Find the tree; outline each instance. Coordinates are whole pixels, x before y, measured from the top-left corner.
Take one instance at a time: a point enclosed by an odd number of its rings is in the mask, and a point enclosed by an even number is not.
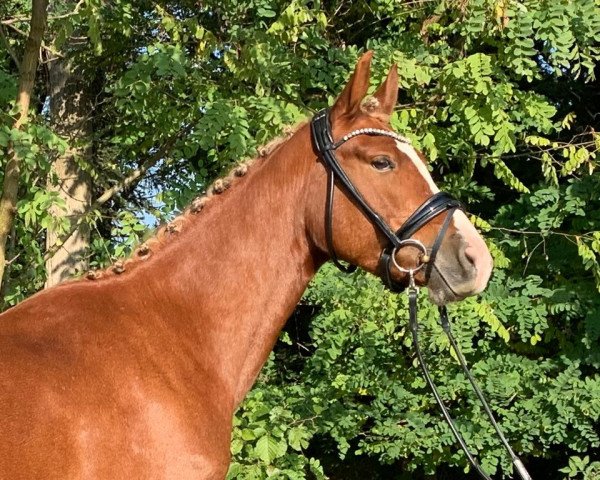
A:
[[[68,59],[58,58],[48,64],[48,79],[50,91],[50,113],[55,132],[68,140],[70,147],[65,153],[54,160],[49,181],[49,190],[57,192],[65,208],[55,207],[52,213],[56,217],[69,219],[67,233],[72,229],[71,225],[87,212],[91,204],[91,180],[87,165],[90,163],[91,146],[89,145],[91,134],[91,119],[87,118],[92,107],[93,94],[83,77],[76,72]],[[86,271],[90,232],[87,224],[83,223],[65,239],[61,221],[48,225],[46,237],[46,249],[52,249],[56,244],[61,246],[46,260],[46,286],[48,287],[74,275]]]
[[[61,202],[50,209],[54,218],[47,227],[46,240],[46,250],[52,252],[46,258],[46,288],[87,270],[90,238],[89,223],[79,221],[88,211],[91,205],[92,191],[90,168],[92,164],[92,142],[94,99],[100,94],[94,72],[90,72],[77,56],[86,44],[73,36],[82,29],[78,27],[63,43],[57,38],[52,42],[57,50],[62,50],[59,55],[51,55],[47,64],[47,81],[50,123],[55,133],[67,140],[69,147],[63,154],[58,153],[52,163],[47,190],[56,193]],[[53,5],[61,16],[60,10],[66,9],[66,18],[72,17],[78,14],[83,2],[64,2]],[[54,21],[54,35],[60,35],[66,24]],[[69,25],[72,29],[76,25]]]

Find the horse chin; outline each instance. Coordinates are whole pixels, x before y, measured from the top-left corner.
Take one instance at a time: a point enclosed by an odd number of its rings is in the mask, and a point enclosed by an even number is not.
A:
[[[446,288],[434,288],[430,285],[428,285],[428,294],[430,301],[434,304],[438,306],[442,306],[452,302],[459,301],[466,297],[459,296],[454,293]]]
[[[431,276],[427,285],[429,299],[434,304],[438,306],[446,305],[446,304],[459,301],[469,296],[469,293],[463,294],[450,287],[441,277],[438,273],[434,271]]]

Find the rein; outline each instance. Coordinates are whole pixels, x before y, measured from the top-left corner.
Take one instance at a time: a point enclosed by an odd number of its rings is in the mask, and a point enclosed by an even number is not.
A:
[[[442,413],[452,432],[470,463],[483,479],[491,480],[490,476],[485,472],[469,449],[448,411],[431,377],[419,344],[418,329],[418,288],[415,283],[414,274],[423,268],[426,283],[434,267],[451,292],[451,287],[434,263],[438,252],[456,210],[464,210],[462,203],[447,193],[439,192],[433,195],[414,211],[399,229],[394,231],[366,201],[340,165],[334,153],[336,149],[354,137],[362,135],[390,137],[403,143],[410,143],[406,138],[392,131],[372,128],[358,129],[347,134],[338,141],[334,142],[328,108],[316,113],[311,122],[312,141],[319,157],[326,166],[328,173],[325,229],[327,246],[333,263],[344,273],[350,273],[356,270],[355,264],[343,265],[339,260],[335,251],[333,240],[333,208],[335,185],[336,181],[354,201],[365,216],[389,241],[380,254],[379,267],[383,281],[387,288],[396,293],[404,291],[406,287],[392,279],[391,271],[394,267],[408,276],[409,322],[417,357],[425,378]],[[499,427],[481,390],[475,381],[452,334],[446,308],[442,305],[439,309],[442,327],[450,342],[469,381],[522,480],[532,480],[519,457],[513,451]],[[426,224],[443,213],[446,215],[438,234],[429,250],[419,241],[410,237]],[[420,250],[418,266],[411,268],[405,268],[399,265],[395,257],[398,251],[405,246],[411,246]]]

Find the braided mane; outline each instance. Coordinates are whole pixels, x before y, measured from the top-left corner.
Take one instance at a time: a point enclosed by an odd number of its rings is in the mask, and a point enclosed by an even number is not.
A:
[[[258,156],[243,160],[230,170],[226,176],[217,179],[207,188],[206,192],[195,198],[181,213],[168,223],[161,226],[157,229],[155,235],[136,247],[130,257],[122,260],[117,260],[111,265],[103,269],[96,269],[88,271],[84,276],[89,280],[97,280],[115,275],[119,275],[150,258],[154,254],[159,251],[181,231],[187,223],[194,220],[207,204],[220,194],[237,184],[257,160],[266,159],[274,152],[298,130],[303,123],[290,127],[285,127],[283,135],[275,138],[263,146],[258,148]]]

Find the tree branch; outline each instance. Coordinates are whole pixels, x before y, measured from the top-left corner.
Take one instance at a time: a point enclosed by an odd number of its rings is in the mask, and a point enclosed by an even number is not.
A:
[[[76,5],[72,11],[65,14],[49,16],[47,18],[48,21],[52,21],[67,18],[77,14],[82,6],[86,0],[80,0]],[[0,21],[0,24],[5,25],[11,25],[17,23],[24,23],[30,20],[28,16],[17,16],[11,18],[5,19]]]
[[[18,16],[20,17],[15,17],[3,20],[0,21],[0,24],[5,25],[11,25],[15,23],[23,23],[28,21],[30,17],[24,16]]]
[[[53,54],[54,56],[58,57],[63,58],[63,55],[58,52],[57,51],[41,42],[41,48],[42,48]],[[7,24],[7,26],[15,31],[20,34],[25,36],[29,36],[26,32],[11,24]],[[46,1],[48,0],[44,0],[42,1]]]
[[[85,0],[79,0],[72,11],[65,14],[50,16],[49,19],[51,21],[68,18],[77,14],[82,6],[85,2]]]
[[[34,85],[38,62],[39,53],[46,25],[48,0],[33,0],[30,31],[26,43],[20,70],[19,84],[16,103],[19,108],[19,112],[12,129],[20,129],[27,120],[32,92]],[[0,285],[3,279],[6,263],[6,241],[11,230],[16,212],[17,197],[20,177],[21,160],[12,145],[8,145],[8,159],[4,174],[2,193],[0,200]]]
[[[48,248],[44,256],[45,262],[50,258],[61,248],[62,244],[74,234],[85,220],[88,214],[102,206],[118,193],[131,186],[141,179],[147,171],[157,164],[164,157],[168,151],[177,141],[191,130],[191,126],[187,126],[170,139],[149,158],[143,162],[140,166],[129,173],[129,175],[113,186],[105,190],[90,206],[88,210],[81,215],[62,239],[60,244],[57,243]]]
[[[11,57],[17,67],[18,70],[20,70],[20,62],[11,46],[2,26],[0,24],[0,38],[2,41],[7,51]]]
[[[595,240],[593,235],[594,231],[578,233],[571,233],[554,230],[542,230],[538,231],[534,230],[518,229],[513,229],[509,228],[492,226],[490,230],[496,230],[505,233],[526,236],[534,236],[547,237],[553,235],[565,238],[574,243],[579,238],[583,238],[591,241]]]

